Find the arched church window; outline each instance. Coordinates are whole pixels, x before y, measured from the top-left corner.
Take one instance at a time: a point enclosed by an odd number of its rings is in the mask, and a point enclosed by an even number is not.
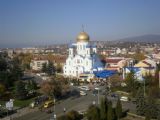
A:
[[[82,50],[82,45],[80,45],[80,50]]]
[[[78,65],[80,62],[80,60],[78,58],[77,61]]]
[[[86,61],[86,66],[88,66],[88,61]]]
[[[85,45],[83,45],[83,50],[85,50]]]

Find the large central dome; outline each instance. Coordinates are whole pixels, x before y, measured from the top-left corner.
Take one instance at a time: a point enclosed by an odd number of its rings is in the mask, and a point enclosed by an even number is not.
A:
[[[77,42],[89,42],[89,36],[86,32],[82,32],[78,34],[80,35],[77,36]]]

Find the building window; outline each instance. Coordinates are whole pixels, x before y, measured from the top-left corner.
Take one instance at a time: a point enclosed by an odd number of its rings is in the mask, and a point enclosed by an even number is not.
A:
[[[88,61],[86,61],[86,66],[88,66]]]
[[[82,50],[82,45],[80,45],[80,50]]]
[[[80,60],[78,58],[77,61],[78,65],[80,62]]]

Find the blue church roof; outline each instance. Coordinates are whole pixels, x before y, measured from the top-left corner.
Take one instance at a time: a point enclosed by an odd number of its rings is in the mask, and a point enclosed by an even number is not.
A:
[[[76,47],[72,44],[69,44],[68,46],[69,48],[73,48]]]
[[[104,70],[102,71],[94,72],[94,75],[99,78],[106,78],[110,77],[118,72],[111,70]]]
[[[125,70],[127,68],[129,70],[135,72],[135,73],[140,71],[141,67],[125,67]],[[154,69],[154,67],[145,67],[145,69]]]
[[[134,72],[135,73],[140,71],[140,68],[138,67],[124,67],[127,68],[129,70]]]

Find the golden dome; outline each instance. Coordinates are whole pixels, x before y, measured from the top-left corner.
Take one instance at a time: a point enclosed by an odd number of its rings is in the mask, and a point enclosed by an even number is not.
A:
[[[80,35],[77,36],[77,42],[89,42],[89,36],[86,32],[82,32],[78,34]]]

